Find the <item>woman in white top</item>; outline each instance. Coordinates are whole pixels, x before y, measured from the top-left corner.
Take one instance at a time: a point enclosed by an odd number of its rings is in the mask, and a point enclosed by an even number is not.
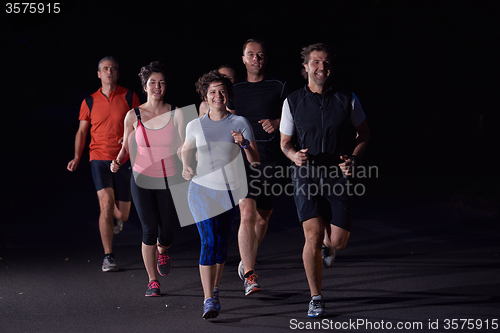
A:
[[[230,113],[226,107],[228,101],[232,96],[232,83],[227,77],[214,70],[202,76],[196,84],[197,91],[202,99],[208,103],[210,109],[205,115],[190,122],[186,129],[187,136],[182,149],[183,165],[182,176],[187,180],[192,180],[189,188],[188,197],[189,205],[199,231],[202,245],[199,266],[201,279],[204,292],[204,308],[203,319],[216,318],[220,310],[220,305],[218,297],[218,287],[227,254],[226,250],[227,242],[235,216],[235,207],[247,188],[245,172],[241,155],[242,149],[250,163],[254,164],[260,161],[251,126],[245,118]],[[190,166],[190,162],[193,156],[193,151],[196,146],[198,153],[198,159],[196,174]]]

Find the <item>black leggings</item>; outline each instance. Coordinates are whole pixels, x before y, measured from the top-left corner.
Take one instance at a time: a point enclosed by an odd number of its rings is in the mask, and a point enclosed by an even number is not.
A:
[[[143,233],[142,242],[146,245],[156,245],[158,241],[163,246],[168,247],[172,244],[174,229],[178,219],[170,189],[147,189],[137,186],[133,176],[131,178],[131,191],[134,204],[142,226]]]

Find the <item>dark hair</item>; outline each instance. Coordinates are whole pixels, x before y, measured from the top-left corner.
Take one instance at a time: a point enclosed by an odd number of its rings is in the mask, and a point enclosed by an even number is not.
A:
[[[321,51],[326,52],[332,59],[336,56],[335,55],[332,49],[328,44],[324,43],[315,43],[317,44],[313,44],[303,47],[301,53],[301,57],[303,60],[303,64],[307,64],[308,63],[310,54],[315,51]]]
[[[315,51],[321,51],[327,53],[332,60],[335,56],[335,54],[331,46],[325,43],[315,43],[317,44],[313,44],[303,47],[301,53],[301,57],[303,60],[303,64],[307,64],[309,60],[310,56],[311,53]],[[304,68],[302,68],[301,73],[303,77],[307,79],[307,74]]]
[[[229,69],[233,71],[235,71],[235,69],[232,65],[228,64],[224,64],[220,66],[219,65],[218,70],[225,68]]]
[[[119,64],[116,58],[112,56],[107,56],[103,58],[99,61],[98,66],[98,71],[100,71],[100,67],[102,63],[102,62],[107,61],[111,61],[115,63],[119,70]]]
[[[249,38],[251,39],[246,40],[244,44],[243,45],[242,51],[244,55],[244,53],[246,48],[249,43],[256,43],[261,45],[263,49],[265,55],[267,55],[267,50],[265,44],[262,40],[254,38]]]
[[[141,68],[140,73],[138,74],[141,80],[141,85],[142,83],[143,88],[145,88],[147,84],[147,82],[152,73],[160,73],[164,75],[165,81],[168,81],[168,77],[167,72],[165,65],[158,61],[154,61],[147,65]]]
[[[210,84],[214,82],[220,82],[225,85],[227,90],[229,99],[233,98],[233,86],[231,80],[225,75],[218,72],[218,70],[212,70],[199,78],[195,84],[196,88],[196,92],[199,94],[201,99],[205,101]]]

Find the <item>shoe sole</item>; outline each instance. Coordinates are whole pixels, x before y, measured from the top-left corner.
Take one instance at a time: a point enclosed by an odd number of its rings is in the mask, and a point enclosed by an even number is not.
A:
[[[215,310],[211,310],[213,311],[209,311],[203,314],[202,318],[205,319],[212,319],[217,317],[218,316],[218,312]]]
[[[319,314],[313,315],[308,314],[308,317],[311,318],[325,317],[325,316],[324,312],[323,314]]]
[[[102,271],[105,272],[117,272],[118,270],[118,268],[116,267],[112,268],[107,268],[109,269],[102,268]]]
[[[153,293],[149,295],[147,294],[144,295],[147,297],[160,297],[161,295],[162,294]]]
[[[245,293],[245,297],[246,296],[257,293],[262,291],[262,289],[258,287],[254,287],[253,289],[248,292]]]

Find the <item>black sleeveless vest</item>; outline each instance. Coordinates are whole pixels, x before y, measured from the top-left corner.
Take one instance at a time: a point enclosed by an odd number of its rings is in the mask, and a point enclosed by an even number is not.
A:
[[[322,95],[316,94],[310,91],[306,85],[303,89],[298,90],[288,96],[288,101],[296,130],[296,150],[308,148],[309,162],[312,165],[336,165],[341,162],[340,155],[351,155],[353,151],[355,139],[355,130],[351,123],[350,118],[352,110],[352,93],[347,91],[334,91],[331,87]]]

